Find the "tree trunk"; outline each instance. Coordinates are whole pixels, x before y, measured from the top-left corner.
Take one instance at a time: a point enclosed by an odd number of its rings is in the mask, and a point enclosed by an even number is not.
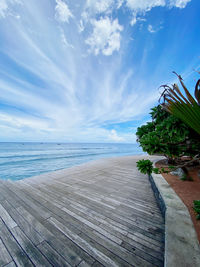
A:
[[[190,178],[189,173],[187,167],[181,167],[182,171],[183,169],[184,175],[186,177],[182,177],[185,178],[187,180],[191,180],[191,176]]]

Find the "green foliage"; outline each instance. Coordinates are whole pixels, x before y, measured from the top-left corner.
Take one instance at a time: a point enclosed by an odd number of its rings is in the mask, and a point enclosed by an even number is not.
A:
[[[153,168],[153,173],[158,174],[162,173],[161,172],[159,168]],[[165,172],[164,170],[163,172]]]
[[[197,215],[196,217],[198,221],[199,219],[200,221],[200,200],[194,200],[193,203],[194,204],[193,208]]]
[[[150,160],[146,160],[142,159],[143,160],[139,160],[137,163],[137,167],[140,172],[144,174],[151,174],[153,170],[153,164]]]
[[[168,167],[172,172],[174,170],[175,166],[168,166]]]
[[[163,168],[159,169],[160,168],[154,168],[153,166],[153,162],[152,162],[149,160],[142,159],[142,160],[137,161],[137,167],[138,169],[141,173],[150,175],[152,173],[158,174],[163,173],[168,173],[168,171]]]
[[[175,159],[184,155],[189,156],[194,156],[199,153],[200,147],[200,136],[193,131],[192,129],[179,119],[169,113],[163,109],[161,105],[159,105],[151,109],[151,113],[152,121],[138,128],[136,134],[141,147],[146,152],[151,155],[154,154],[165,155],[169,159]]]
[[[187,175],[188,174],[183,174],[183,175],[180,179],[180,180],[185,181],[193,181],[193,178]]]
[[[195,98],[191,95],[183,82],[181,76],[174,73],[177,75],[180,82],[184,91],[183,95],[177,84],[175,84],[171,87],[170,87],[166,85],[163,86],[165,90],[164,91],[162,95],[164,101],[163,105],[164,109],[183,121],[185,123],[200,135],[200,79],[196,84],[194,93],[195,97]]]

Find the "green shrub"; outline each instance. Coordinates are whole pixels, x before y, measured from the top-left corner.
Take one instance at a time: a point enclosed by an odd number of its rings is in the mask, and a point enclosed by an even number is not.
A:
[[[195,97],[194,99],[183,83],[181,76],[177,75],[180,82],[184,90],[185,97],[181,92],[178,86],[175,83],[172,88],[166,85],[160,87],[164,87],[164,91],[161,96],[164,102],[162,104],[152,108],[150,113],[152,121],[138,128],[136,133],[137,137],[137,140],[144,151],[151,155],[155,154],[165,156],[168,160],[168,164],[178,165],[183,170],[184,174],[181,180],[192,180],[188,173],[187,167],[190,163],[200,162],[200,153],[199,155],[200,147],[200,80],[198,80],[195,89]],[[137,164],[139,170],[143,173],[149,174],[153,172],[156,173],[170,172],[162,168],[159,169],[153,168],[153,164],[147,160],[140,160]],[[184,165],[181,159],[183,156],[188,156],[193,159]]]
[[[139,160],[137,163],[137,167],[140,172],[144,174],[151,174],[153,170],[153,164],[150,160],[146,160],[142,159],[143,160]]]
[[[152,162],[149,160],[142,159],[142,160],[137,161],[136,164],[137,162],[137,167],[138,169],[141,173],[150,175],[153,172],[157,174],[161,172],[160,171],[158,168],[153,168],[153,162]]]
[[[196,217],[198,221],[199,219],[200,221],[200,200],[194,200],[193,203],[194,204],[193,208],[197,215]]]
[[[159,105],[151,109],[152,110],[151,114],[152,122],[149,122],[145,125],[139,126],[136,133],[137,137],[137,140],[144,151],[151,155],[156,154],[163,155],[167,157],[170,163],[175,162],[185,155],[188,156],[194,156],[199,153],[200,149],[200,136],[188,126],[184,122],[165,111],[160,105]]]
[[[185,181],[193,181],[193,178],[187,175],[188,174],[183,174],[183,175],[180,179],[180,180]]]

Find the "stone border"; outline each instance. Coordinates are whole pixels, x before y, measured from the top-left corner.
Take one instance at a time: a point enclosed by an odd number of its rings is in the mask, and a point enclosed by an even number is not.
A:
[[[159,174],[151,174],[150,181],[156,197],[158,201],[161,208],[161,211],[165,218],[165,267],[200,267],[200,246],[198,241],[196,232],[193,225],[188,209],[163,177]],[[158,160],[154,160],[154,163]]]
[[[152,190],[153,188],[154,195],[158,204],[162,215],[165,221],[166,207],[165,203],[156,185],[152,176],[153,175],[149,175],[149,179],[151,184]]]

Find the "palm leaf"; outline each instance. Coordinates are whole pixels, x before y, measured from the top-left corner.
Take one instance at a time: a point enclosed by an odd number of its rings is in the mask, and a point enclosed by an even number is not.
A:
[[[162,104],[163,108],[167,111],[183,121],[200,135],[200,84],[200,80],[197,81],[195,88],[195,93],[194,91],[195,98],[192,96],[186,87],[181,76],[174,72],[177,76],[181,84],[184,91],[185,95],[182,93],[177,84],[174,84],[173,87],[165,86],[164,84],[164,91],[162,95],[160,96],[165,100]]]
[[[195,97],[197,100],[198,104],[200,104],[200,79],[199,79],[196,84],[195,89]]]

